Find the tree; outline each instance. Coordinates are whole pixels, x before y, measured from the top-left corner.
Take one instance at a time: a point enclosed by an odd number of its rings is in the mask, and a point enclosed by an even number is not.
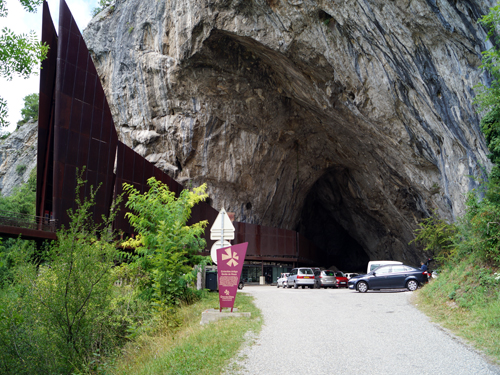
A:
[[[95,16],[107,7],[114,3],[115,0],[99,0],[99,6],[93,9],[92,11],[92,15],[93,17]]]
[[[39,93],[34,93],[29,95],[28,95],[23,98],[24,102],[24,106],[21,110],[22,119],[17,122],[18,127],[24,124],[30,120],[34,120],[34,121],[38,120],[39,100]]]
[[[28,34],[16,34],[7,28],[2,28],[0,35],[0,76],[9,80],[16,74],[27,79],[32,74],[37,74],[34,71],[36,65],[47,57],[48,47],[37,40],[36,32],[32,31]],[[44,0],[19,0],[27,12],[36,12],[36,7],[42,4]],[[0,126],[7,126],[9,125],[6,119],[7,109],[7,105],[6,100],[0,97]],[[4,0],[0,0],[0,17],[7,17],[8,11]]]
[[[191,208],[200,201],[204,201],[209,196],[205,193],[206,183],[192,190],[183,190],[177,198],[166,185],[152,177],[148,179],[149,191],[142,194],[130,184],[124,184],[124,189],[129,198],[125,205],[133,211],[125,215],[138,233],[137,239],[131,239],[123,245],[135,248],[137,254],[129,267],[139,268],[145,272],[149,281],[143,288],[144,296],[160,307],[167,305],[175,305],[189,294],[188,284],[194,280],[195,276],[194,266],[209,261],[199,253],[206,246],[205,241],[202,237],[208,221],[201,221],[190,226],[186,225],[191,215]]]

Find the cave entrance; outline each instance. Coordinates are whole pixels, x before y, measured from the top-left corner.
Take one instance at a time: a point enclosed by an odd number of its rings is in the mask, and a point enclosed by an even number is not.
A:
[[[361,228],[353,229],[358,215],[363,215],[359,212],[350,212],[353,206],[352,202],[347,202],[342,193],[343,188],[338,185],[343,182],[337,177],[345,173],[338,169],[331,169],[314,184],[306,198],[302,209],[298,231],[316,245],[319,250],[318,262],[322,266],[329,268],[334,266],[343,271],[352,272],[364,272],[370,259],[366,249],[356,238]]]

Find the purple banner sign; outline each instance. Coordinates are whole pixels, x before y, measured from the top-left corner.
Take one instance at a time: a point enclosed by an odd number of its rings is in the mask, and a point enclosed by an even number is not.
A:
[[[231,312],[233,311],[234,303],[242,270],[243,265],[245,258],[248,245],[248,242],[240,244],[234,245],[230,247],[222,248],[217,250],[217,259],[218,279],[219,291],[220,311],[224,308],[231,308]]]

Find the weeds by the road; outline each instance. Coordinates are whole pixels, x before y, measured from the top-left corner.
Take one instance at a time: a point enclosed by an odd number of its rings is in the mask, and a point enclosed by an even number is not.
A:
[[[433,280],[416,294],[415,299],[417,306],[439,324],[468,341],[479,350],[491,357],[496,362],[500,364],[500,279],[497,274],[498,270],[487,266],[472,255],[464,259],[454,267],[442,271],[437,279]]]
[[[209,293],[207,297],[193,305],[181,307],[175,314],[165,314],[156,324],[155,328],[149,332],[141,335],[124,349],[123,354],[113,365],[108,365],[101,369],[102,374],[149,374],[219,374],[236,354],[243,342],[246,331],[260,332],[262,321],[260,311],[253,305],[253,297],[238,292],[234,306],[240,311],[251,312],[251,318],[232,318],[200,326],[201,314],[204,310],[211,308],[219,308],[218,293]]]

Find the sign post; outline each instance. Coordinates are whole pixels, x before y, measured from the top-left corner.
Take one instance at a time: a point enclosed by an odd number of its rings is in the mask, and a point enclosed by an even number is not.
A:
[[[224,308],[230,308],[233,313],[234,303],[245,257],[248,245],[248,242],[216,250],[217,252],[217,263],[219,290],[220,311]]]
[[[217,259],[216,250],[222,248],[232,245],[228,241],[234,239],[234,235],[235,229],[227,213],[223,207],[210,230],[211,234],[210,235],[210,240],[217,240],[217,242],[212,246],[211,251],[211,257],[215,264],[218,264]]]
[[[217,240],[212,247],[211,252],[212,259],[217,266],[219,291],[220,312],[224,308],[231,308],[231,312],[233,312],[235,298],[246,254],[248,243],[245,243],[232,246],[229,241],[234,239],[234,235],[235,229],[230,218],[223,207],[210,230],[211,234],[210,239]]]

